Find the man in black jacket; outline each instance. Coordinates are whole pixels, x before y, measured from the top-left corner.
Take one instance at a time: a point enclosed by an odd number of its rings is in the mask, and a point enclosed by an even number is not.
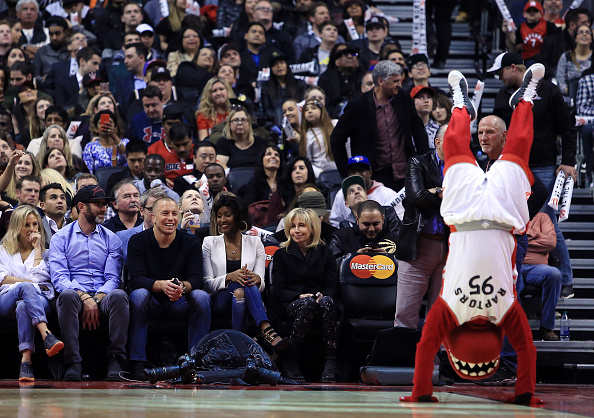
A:
[[[398,267],[398,291],[396,303],[395,326],[416,329],[419,321],[419,311],[424,295],[428,292],[427,312],[440,294],[442,275],[447,256],[449,228],[445,225],[440,213],[444,164],[443,138],[448,125],[442,125],[435,136],[435,150],[409,159],[406,170],[406,193],[404,221],[399,236],[397,257],[400,261]]]
[[[358,205],[357,212],[357,225],[347,228],[343,228],[335,232],[330,244],[330,248],[337,259],[349,253],[366,253],[368,252],[394,254],[396,250],[397,235],[388,230],[383,228],[384,216],[384,208],[377,202],[372,200],[368,200]]]
[[[166,317],[174,320],[189,319],[188,338],[188,351],[210,330],[210,296],[203,291],[202,254],[199,239],[194,235],[178,230],[179,210],[177,203],[169,197],[157,199],[153,204],[152,217],[154,226],[131,237],[128,248],[128,264],[131,290],[130,299],[130,358],[132,362],[132,372],[134,380],[145,380],[143,372],[146,356],[145,350],[148,327],[148,319],[155,316]]]
[[[548,190],[552,191],[557,173],[563,169],[567,178],[572,177],[575,181],[577,172],[575,168],[575,163],[577,132],[574,121],[557,86],[546,80],[542,80],[537,89],[537,95],[534,100],[533,112],[534,116],[534,140],[530,151],[529,166],[534,175],[540,178]],[[511,120],[512,110],[509,104],[509,100],[513,92],[521,86],[526,68],[522,63],[521,57],[514,53],[504,53],[497,57],[493,66],[488,72],[497,73],[504,86],[498,93],[495,100],[494,115],[501,117],[508,127]],[[541,210],[549,215],[554,225],[557,236],[557,246],[553,254],[561,263],[560,269],[563,275],[563,284],[562,297],[573,297],[573,274],[568,250],[562,233],[557,224],[557,218],[553,209],[545,204]],[[562,151],[561,156],[561,164],[557,166],[557,136],[561,136]]]
[[[330,62],[327,70],[320,76],[318,84],[326,93],[326,107],[331,118],[338,118],[346,103],[360,95],[360,87],[364,72],[361,66],[358,58],[359,54],[359,50],[355,48],[345,48],[335,52],[335,56],[330,55]]]
[[[331,145],[336,164],[341,176],[347,176],[347,154],[345,146],[347,139],[351,137],[351,155],[362,155],[369,158],[373,172],[373,178],[394,190],[400,190],[404,185],[405,169],[408,158],[429,151],[427,135],[410,96],[399,92],[401,80],[401,67],[390,61],[380,61],[372,72],[375,88],[348,103],[331,136]]]

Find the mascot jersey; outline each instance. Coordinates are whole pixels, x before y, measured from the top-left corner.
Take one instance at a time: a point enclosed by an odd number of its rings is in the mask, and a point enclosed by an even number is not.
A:
[[[515,281],[517,274],[515,267],[515,242],[514,233],[523,233],[529,218],[527,201],[531,188],[524,169],[514,162],[499,159],[486,174],[478,165],[469,163],[454,164],[446,172],[443,185],[444,189],[441,214],[453,232],[450,236],[450,247],[457,250],[449,252],[444,274],[441,296],[455,317],[459,325],[477,319],[484,319],[498,325],[515,300]]]

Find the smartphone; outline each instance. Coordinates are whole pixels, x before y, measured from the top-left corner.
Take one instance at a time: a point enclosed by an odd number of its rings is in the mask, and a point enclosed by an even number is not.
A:
[[[110,115],[108,114],[102,114],[100,120],[101,127],[106,126],[104,125],[109,124],[110,120]]]
[[[182,285],[181,284],[181,282],[177,279],[179,278],[173,278],[171,279],[172,283],[173,283],[178,286]]]

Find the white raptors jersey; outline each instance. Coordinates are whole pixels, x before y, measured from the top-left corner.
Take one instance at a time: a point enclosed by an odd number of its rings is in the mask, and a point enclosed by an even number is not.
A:
[[[446,224],[455,226],[466,222],[487,220],[510,226],[510,230],[520,234],[524,233],[526,225],[529,220],[527,200],[531,192],[530,184],[523,169],[515,163],[504,160],[497,160],[486,174],[479,166],[468,163],[457,163],[447,169],[443,183],[443,200],[441,206],[441,214]]]
[[[454,315],[459,325],[472,320],[480,318],[485,319],[495,324],[499,324],[515,300],[515,286],[517,274],[515,267],[515,238],[510,232],[494,229],[466,231],[452,233],[449,238],[450,249],[444,271],[441,296]]]

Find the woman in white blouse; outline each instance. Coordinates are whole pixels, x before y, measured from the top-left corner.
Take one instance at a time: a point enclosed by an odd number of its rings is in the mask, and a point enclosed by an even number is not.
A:
[[[51,284],[44,239],[42,231],[42,221],[37,209],[29,205],[19,205],[12,213],[7,232],[0,247],[0,316],[12,316],[16,314],[19,340],[19,350],[22,354],[19,381],[33,381],[32,356],[34,349],[34,326],[41,333],[48,356],[52,356],[58,353],[64,346],[63,342],[57,339],[48,329],[45,310],[49,308],[49,299],[54,298],[54,291]]]
[[[214,312],[225,310],[231,305],[232,317],[232,329],[244,332],[246,325],[246,306],[261,330],[260,337],[263,342],[278,352],[288,348],[289,338],[282,339],[270,325],[260,293],[264,289],[265,251],[259,237],[245,235],[241,232],[250,229],[247,209],[239,198],[230,194],[224,194],[214,203],[211,214],[211,236],[205,238],[203,244],[204,289],[210,293]]]

